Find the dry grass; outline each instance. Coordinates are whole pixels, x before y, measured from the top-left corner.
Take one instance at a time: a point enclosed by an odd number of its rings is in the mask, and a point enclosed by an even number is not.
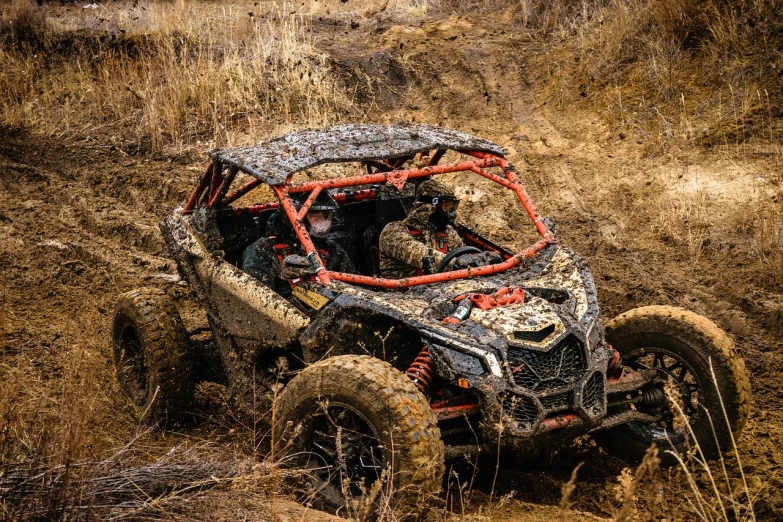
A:
[[[775,161],[761,160],[747,162],[740,168],[735,162],[724,160],[706,168],[696,167],[693,172],[688,166],[665,171],[660,177],[662,192],[651,206],[657,215],[651,222],[651,229],[658,237],[676,246],[682,246],[693,260],[726,258],[725,261],[741,258],[747,261],[751,270],[761,275],[759,282],[775,288],[783,276],[783,210],[780,178]]]
[[[783,110],[783,101],[777,87],[780,83],[779,50],[783,45],[783,16],[773,0],[752,0],[741,2],[678,0],[613,0],[604,2],[586,2],[581,10],[563,10],[558,21],[562,41],[555,45],[555,66],[546,65],[554,78],[552,89],[563,94],[560,103],[570,103],[581,98],[587,98],[605,108],[615,124],[638,139],[650,140],[661,146],[675,138],[698,142],[702,145],[744,147],[749,140],[779,143],[781,138],[780,114]]]
[[[94,352],[73,347],[64,347],[55,362],[29,359],[21,355],[5,358],[0,363],[0,493],[0,509],[12,515],[25,513],[30,510],[45,511],[52,516],[64,516],[72,511],[74,494],[80,494],[82,469],[77,463],[94,458],[105,444],[105,430],[109,429],[110,404],[101,389],[104,376],[102,356]],[[24,495],[15,495],[14,490],[25,487]],[[59,379],[50,381],[47,376],[51,373],[58,375]],[[18,483],[21,476],[31,484]],[[36,366],[42,363],[48,367],[44,369]]]
[[[47,135],[89,137],[111,134],[113,140],[155,151],[171,148],[180,150],[194,144],[221,145],[251,140],[294,124],[319,125],[334,121],[349,104],[332,79],[326,58],[316,51],[308,34],[307,24],[286,2],[271,10],[227,8],[207,3],[128,2],[105,4],[94,10],[57,11],[53,8],[35,9],[30,2],[19,0],[4,10],[0,42],[0,90],[4,91],[0,120],[7,125],[29,127]]]
[[[721,399],[719,412],[706,412],[715,434],[715,423],[727,423],[731,437],[731,449],[712,462],[706,459],[683,410],[680,393],[672,383],[666,383],[665,390],[667,401],[676,418],[675,425],[686,429],[691,441],[687,456],[674,453],[679,464],[668,471],[660,470],[659,452],[674,452],[673,448],[651,446],[636,470],[624,469],[620,475],[614,492],[619,508],[615,510],[613,521],[620,522],[668,519],[692,519],[683,515],[686,510],[696,520],[704,522],[728,522],[732,521],[753,522],[757,520],[753,504],[769,483],[761,483],[754,488],[749,485],[738,448],[727,419],[725,407]],[[663,501],[663,471],[668,475],[668,479],[684,483],[681,498]],[[717,381],[713,370],[712,378],[717,388]]]
[[[633,140],[643,146],[646,156],[658,156],[695,146],[717,149],[730,161],[738,160],[758,170],[748,177],[748,184],[758,184],[758,191],[744,200],[734,200],[730,205],[716,199],[712,189],[682,190],[674,179],[659,203],[657,216],[651,229],[664,239],[684,248],[694,260],[728,250],[727,257],[743,255],[759,273],[770,273],[769,284],[777,288],[783,275],[783,212],[780,171],[783,148],[783,95],[779,87],[783,78],[780,59],[783,46],[783,12],[774,0],[748,0],[743,2],[679,0],[601,0],[558,10],[556,25],[532,17],[547,45],[540,69],[546,71],[549,95],[562,109],[577,103],[599,110],[610,124],[615,138]],[[709,183],[720,184],[721,180],[715,177]]]

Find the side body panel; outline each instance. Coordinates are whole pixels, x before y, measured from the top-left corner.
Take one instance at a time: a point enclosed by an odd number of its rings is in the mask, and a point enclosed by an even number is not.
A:
[[[211,254],[201,242],[186,216],[178,209],[165,218],[160,225],[168,248],[172,256],[176,259],[183,278],[187,279],[205,305],[209,314],[244,348],[254,350],[261,348],[283,348],[296,342],[300,331],[309,324],[310,319],[286,300],[260,282],[223,260]]]
[[[206,292],[210,295],[224,327],[234,336],[240,345],[253,344],[271,348],[288,346],[297,340],[300,330],[309,324],[309,318],[276,293],[255,279],[229,264],[221,260],[207,258],[195,262],[196,270]]]

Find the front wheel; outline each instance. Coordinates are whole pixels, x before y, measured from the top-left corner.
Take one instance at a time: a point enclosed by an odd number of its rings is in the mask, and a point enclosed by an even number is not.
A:
[[[347,355],[326,359],[304,369],[282,391],[273,411],[276,418],[274,429],[278,458],[286,465],[306,470],[305,493],[319,508],[361,520],[374,517],[382,507],[391,508],[399,515],[422,513],[440,489],[444,466],[444,447],[435,417],[426,399],[416,388],[408,377],[385,362],[372,357]]]
[[[186,408],[191,406],[194,392],[193,357],[187,346],[187,333],[174,303],[163,291],[155,288],[141,288],[120,295],[115,308],[112,332],[112,352],[120,388],[130,400],[135,416],[141,421],[153,423],[181,419]]]
[[[677,457],[669,449],[684,457],[693,443],[693,436],[707,459],[715,458],[732,446],[732,436],[737,436],[747,420],[750,404],[750,386],[744,363],[735,350],[733,342],[719,327],[706,318],[689,311],[669,306],[649,306],[625,312],[606,324],[606,339],[619,353],[625,366],[635,369],[655,368],[662,381],[661,385],[668,398],[662,411],[652,411],[644,413],[661,414],[661,420],[656,423],[633,422],[596,434],[596,439],[606,451],[628,460],[639,461],[651,445],[656,444],[662,451],[661,458],[664,465],[677,464]]]

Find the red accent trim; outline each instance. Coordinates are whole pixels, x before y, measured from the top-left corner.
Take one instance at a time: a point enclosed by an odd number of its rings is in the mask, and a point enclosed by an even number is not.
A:
[[[321,191],[321,187],[316,187],[310,194],[300,209],[297,215],[297,219],[302,220],[306,215],[310,208],[317,198]]]
[[[437,248],[435,249],[441,253],[446,254],[449,252],[448,236],[448,232],[436,232],[432,237],[439,239],[444,239],[442,248]]]
[[[446,150],[444,149],[438,149],[429,161],[427,166],[432,166],[437,165],[440,160],[446,152]]]
[[[273,245],[273,249],[278,259],[280,265],[282,268],[283,261],[285,256],[285,252],[291,247],[286,243],[277,243]]]
[[[377,198],[377,193],[376,189],[365,189],[349,193],[334,193],[332,196],[336,202],[342,204],[357,201],[363,201],[375,199]]]
[[[253,205],[246,207],[233,208],[232,211],[233,215],[237,217],[241,215],[243,210],[247,210],[252,216],[258,216],[262,212],[266,210],[276,209],[280,207],[278,202],[271,202],[269,203],[259,204]]]
[[[230,194],[224,198],[221,204],[226,206],[238,199],[247,193],[254,188],[262,184],[262,181],[258,179],[253,179]]]
[[[226,193],[238,171],[237,167],[230,167],[228,174],[224,177],[221,176],[221,180],[220,184],[216,187],[214,192],[211,196],[209,201],[208,206],[212,207],[225,196]]]
[[[454,164],[441,165],[401,171],[395,171],[394,177],[405,176],[408,180],[422,178],[440,174],[451,173],[470,170],[474,166],[482,168],[511,165],[501,157],[491,156],[477,161],[466,161]],[[289,185],[287,190],[290,194],[313,191],[317,186],[323,189],[341,188],[371,184],[382,184],[387,182],[389,173],[375,173],[356,176],[318,181],[313,181]]]
[[[473,415],[481,413],[481,407],[475,396],[468,394],[464,394],[452,398],[431,403],[431,410],[435,413],[438,421],[447,419]]]
[[[421,392],[425,392],[432,383],[436,369],[435,364],[430,354],[427,346],[424,346],[418,355],[411,364],[406,373],[408,376]]]
[[[329,272],[329,278],[349,283],[390,289],[405,288],[420,285],[496,274],[520,265],[524,260],[536,254],[547,245],[555,242],[551,236],[540,240],[532,246],[508,259],[502,263],[475,268],[469,268],[461,270],[399,279],[390,279],[359,275],[334,272]]]
[[[504,259],[509,259],[511,255],[503,253],[500,249],[490,244],[478,236],[475,235],[468,232],[462,232],[462,236],[470,242],[475,244],[485,250],[493,251],[502,255]]]
[[[365,201],[372,200],[377,198],[377,191],[374,189],[365,189],[350,193],[336,193],[332,195],[333,199],[339,204],[343,204],[357,201]],[[244,207],[240,207],[232,209],[235,216],[240,216],[244,208],[247,209],[251,215],[256,216],[266,210],[276,209],[280,206],[278,202],[270,202],[268,203],[257,204]]]
[[[623,367],[619,376],[613,376],[611,377],[607,376],[607,393],[615,393],[617,386],[621,385],[625,386],[629,382],[636,384],[640,386],[647,382],[644,370],[632,370],[628,367]]]
[[[568,414],[566,415],[558,416],[550,418],[544,419],[541,423],[541,427],[542,431],[547,431],[551,430],[564,428],[580,420],[579,416],[575,414]]]
[[[444,407],[434,411],[438,421],[443,420],[465,416],[475,415],[481,413],[481,408],[479,404],[470,404],[464,405]]]
[[[516,288],[502,287],[492,294],[482,294],[474,293],[461,295],[454,299],[457,302],[467,298],[475,304],[480,310],[487,310],[511,304],[524,303],[525,294],[524,290],[520,288]]]
[[[607,344],[608,349],[612,351],[612,356],[609,361],[607,367],[607,379],[618,379],[622,377],[623,367],[621,357],[618,351],[614,349],[614,348]]]
[[[208,202],[208,206],[212,206],[215,199],[224,180],[222,173],[223,169],[223,165],[216,161],[213,164],[213,170],[207,202]]]
[[[301,220],[297,218],[297,211],[292,202],[286,186],[272,186],[273,189],[277,195],[289,219],[300,242],[309,256],[313,256],[315,260],[317,278],[321,283],[326,284],[330,281],[330,273],[324,265],[304,225]]]
[[[423,236],[422,232],[414,228],[408,227],[408,231],[413,237],[417,238]],[[448,239],[448,232],[435,232],[433,235],[434,238],[443,239]],[[436,248],[436,250],[444,254],[449,253],[448,241],[444,241],[443,248]]]
[[[501,178],[501,177],[477,167],[472,167],[471,171],[499,184],[505,187],[513,190],[512,184],[506,179]]]

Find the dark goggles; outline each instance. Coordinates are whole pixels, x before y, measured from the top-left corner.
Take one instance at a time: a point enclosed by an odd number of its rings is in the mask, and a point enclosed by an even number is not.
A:
[[[430,197],[424,196],[418,196],[416,201],[421,201],[429,203],[441,209],[448,214],[451,213],[456,212],[460,201],[454,196],[450,195],[443,195],[441,196]]]

